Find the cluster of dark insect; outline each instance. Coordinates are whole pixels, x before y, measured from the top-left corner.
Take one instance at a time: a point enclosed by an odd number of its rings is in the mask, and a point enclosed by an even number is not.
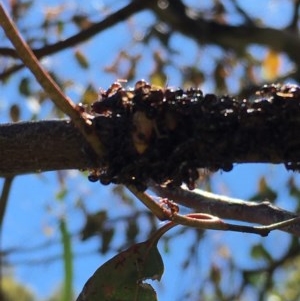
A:
[[[119,83],[115,83],[107,90],[100,91],[99,100],[92,104],[91,113],[94,117],[93,122],[106,149],[105,165],[90,171],[89,180],[94,181],[100,180],[101,184],[118,183],[136,185],[139,189],[145,190],[150,179],[158,184],[169,186],[180,186],[183,182],[191,189],[195,188],[195,183],[199,176],[198,168],[205,168],[210,171],[223,170],[228,172],[232,169],[234,161],[228,147],[234,145],[234,158],[238,158],[241,153],[251,152],[264,136],[256,133],[259,125],[261,131],[269,130],[283,118],[291,118],[295,106],[299,111],[300,88],[293,85],[268,85],[259,90],[255,101],[238,100],[229,96],[218,97],[213,94],[205,94],[199,89],[161,88],[155,87],[143,80],[139,80],[132,89],[126,89]],[[286,163],[287,168],[296,169],[294,163]],[[252,132],[254,138],[248,141]],[[255,124],[256,129],[251,128],[251,124]],[[289,98],[296,102],[287,102]],[[276,112],[276,107],[280,108],[280,112]],[[243,144],[248,145],[246,150]]]

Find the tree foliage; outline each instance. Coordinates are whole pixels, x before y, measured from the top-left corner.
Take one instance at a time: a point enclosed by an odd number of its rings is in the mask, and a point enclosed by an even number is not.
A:
[[[299,170],[299,121],[300,41],[298,37],[298,13],[300,1],[286,1],[274,4],[259,3],[255,10],[250,1],[140,1],[106,1],[101,4],[58,1],[56,5],[42,4],[37,1],[10,1],[5,7],[22,36],[44,68],[39,65],[2,18],[0,79],[3,91],[0,101],[0,175],[4,177],[0,211],[0,225],[2,229],[6,206],[14,177],[23,173],[56,170],[58,190],[51,208],[59,207],[62,212],[56,218],[64,267],[62,294],[64,301],[71,300],[76,250],[73,246],[74,238],[80,236],[83,243],[93,237],[98,237],[100,255],[119,253],[100,268],[86,285],[78,300],[92,300],[91,286],[98,296],[109,296],[119,283],[130,301],[137,290],[149,292],[149,301],[157,298],[143,278],[160,278],[163,269],[144,274],[150,265],[142,260],[152,259],[147,237],[161,230],[157,218],[190,227],[178,227],[160,238],[167,252],[161,255],[175,254],[173,260],[182,275],[189,274],[198,264],[200,249],[209,243],[209,234],[204,229],[257,233],[263,236],[277,228],[289,233],[280,248],[264,238],[248,242],[246,236],[238,236],[247,247],[248,260],[239,261],[235,249],[242,248],[235,243],[220,243],[209,250],[217,257],[212,259],[208,253],[201,255],[208,260],[200,272],[195,271],[195,282],[190,275],[186,288],[183,283],[176,293],[177,300],[229,300],[258,299],[298,300],[299,296],[298,284],[298,256],[300,228],[297,222],[300,196],[297,176],[285,170]],[[214,185],[214,171],[230,172],[236,163],[285,163],[283,182],[285,194],[265,174],[258,177],[256,190],[252,192],[247,201],[207,193]],[[90,169],[89,178],[105,184],[114,183],[108,187],[110,194],[118,197],[126,212],[102,206],[91,209],[86,196],[81,196],[78,183],[87,181],[87,172],[77,175],[77,184],[71,189],[72,179],[63,169]],[[116,280],[111,283],[100,271],[125,264],[135,262],[121,273],[128,282]],[[83,224],[72,233],[72,217],[64,207],[72,197],[72,211],[84,217]],[[175,244],[181,237],[192,237],[179,246],[186,250],[181,263],[175,256],[181,252]],[[288,200],[290,211],[281,209],[283,196]],[[197,185],[204,190],[189,191],[181,187],[182,182],[192,189]],[[246,222],[251,225],[230,223],[222,219]],[[147,208],[140,205],[127,191],[132,192]],[[153,197],[143,192],[147,187],[157,196]],[[9,261],[10,252],[3,249],[3,257]],[[154,255],[160,258],[156,248],[158,237],[155,241]],[[105,283],[103,291],[98,283]],[[149,84],[138,78],[146,78]],[[95,183],[95,190],[101,190]]]
[[[11,276],[6,276],[1,280],[2,286],[2,300],[7,301],[13,301],[17,300],[26,301],[33,301],[34,299],[34,295],[29,289],[25,287],[21,284],[16,282]]]

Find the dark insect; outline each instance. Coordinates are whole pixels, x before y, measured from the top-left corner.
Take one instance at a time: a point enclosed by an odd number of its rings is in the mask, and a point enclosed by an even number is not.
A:
[[[93,182],[97,182],[99,179],[100,174],[98,169],[90,169],[89,172],[88,177],[89,181]]]
[[[264,85],[261,89],[256,92],[256,96],[257,95],[264,97],[268,97],[276,94],[276,91],[277,93],[279,89],[279,85],[275,84],[270,84],[272,85]]]
[[[195,123],[204,111],[216,111],[219,104],[219,110],[221,111],[230,107],[230,97],[225,97],[220,100],[213,94],[204,96],[201,90],[192,88],[187,90],[172,88],[163,88],[153,87],[143,79],[135,83],[134,89],[125,90],[120,83],[113,83],[107,91],[101,90],[99,98],[92,106],[92,113],[96,118],[108,118],[116,121],[108,123],[110,127],[102,125],[98,127],[100,139],[109,140],[106,144],[108,149],[108,165],[104,168],[90,170],[89,181],[99,181],[106,185],[110,183],[134,184],[145,190],[147,181],[151,180],[161,184],[173,185],[178,186],[185,182],[190,189],[194,189],[196,180],[200,177],[196,166],[188,162],[194,162],[195,154],[185,151],[185,146],[181,149],[181,144],[186,146],[186,139],[196,131]],[[230,170],[229,165],[222,168]],[[176,136],[172,135],[176,129]]]
[[[263,130],[275,128],[274,125],[280,124],[283,118],[294,118],[295,113],[300,107],[300,87],[292,85],[265,85],[256,93],[258,97],[253,101],[239,100],[227,95],[218,97],[214,94],[205,94],[199,89],[185,89],[167,87],[163,88],[155,87],[143,80],[139,80],[132,89],[126,89],[119,83],[113,83],[109,89],[100,91],[99,100],[92,104],[93,123],[107,151],[104,168],[99,162],[99,168],[92,169],[88,178],[92,181],[99,181],[106,185],[111,183],[136,185],[140,190],[146,189],[149,181],[170,187],[175,187],[185,183],[190,189],[194,189],[199,175],[198,168],[205,168],[211,172],[219,170],[229,171],[233,168],[234,156],[251,152],[251,148],[255,149],[257,141],[253,140],[254,133],[259,140],[259,133],[253,130],[246,134],[239,128],[250,128],[254,124],[261,124]],[[299,163],[287,162],[286,169],[300,169]],[[243,143],[247,144],[250,149],[243,149]]]

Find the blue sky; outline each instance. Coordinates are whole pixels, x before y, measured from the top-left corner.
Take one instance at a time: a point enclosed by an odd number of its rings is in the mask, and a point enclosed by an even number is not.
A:
[[[42,298],[49,296],[62,282],[62,261],[50,259],[57,257],[62,253],[57,221],[62,215],[66,216],[70,230],[74,234],[82,227],[84,220],[82,213],[74,207],[79,198],[84,199],[87,207],[90,211],[104,209],[108,209],[111,217],[130,212],[130,207],[121,202],[111,191],[111,187],[106,187],[90,182],[79,172],[66,172],[66,186],[69,192],[63,203],[57,201],[55,197],[59,189],[57,173],[53,172],[36,175],[19,176],[14,180],[3,228],[2,247],[5,250],[12,248],[33,248],[51,242],[48,246],[30,252],[18,251],[10,253],[9,260],[13,265],[16,278],[30,287]],[[132,24],[119,25],[98,35],[91,41],[75,47],[86,53],[92,66],[91,70],[83,70],[79,68],[70,51],[64,51],[43,61],[46,68],[58,69],[59,76],[73,80],[74,84],[66,91],[75,102],[79,101],[82,90],[88,82],[97,87],[107,88],[117,78],[104,72],[102,68],[112,62],[120,49],[127,45],[130,51],[137,53],[142,49],[140,45],[131,43],[131,26],[139,25],[141,31],[154,21],[150,13],[143,13],[132,19]],[[256,236],[237,233],[226,233],[214,231],[206,231],[205,236],[199,247],[198,259],[200,263],[200,268],[186,270],[186,281],[180,274],[181,257],[183,260],[189,245],[188,237],[193,237],[193,230],[172,240],[169,254],[164,254],[165,270],[161,284],[154,284],[159,290],[159,300],[174,300],[178,294],[177,287],[193,279],[203,280],[207,275],[209,261],[223,262],[219,257],[220,248],[227,243],[231,254],[241,266],[250,266],[249,245],[263,240]],[[281,166],[253,165],[238,165],[229,173],[216,173],[213,177],[213,191],[234,197],[247,199],[255,192],[260,174],[265,174],[271,186],[279,190],[279,203],[284,209],[293,210],[295,205],[289,198],[285,186],[289,173]],[[73,240],[73,246],[76,258],[74,265],[74,287],[78,293],[86,281],[99,266],[116,253],[101,256],[97,253],[98,239],[92,239],[83,243],[75,236]],[[263,19],[268,24],[282,26],[285,22],[281,15],[287,17],[290,12],[288,1],[262,1],[256,0],[240,2],[252,14]],[[14,82],[7,85],[1,85],[0,106],[0,122],[8,122],[8,108],[13,101],[22,107],[22,120],[31,119],[32,112],[31,108],[18,93]],[[194,42],[176,34],[172,41],[172,46],[181,51],[174,59],[180,59],[182,65],[192,64],[197,52],[197,46]],[[220,49],[210,48],[203,51],[204,60],[199,63],[199,68],[207,70],[212,69],[214,60],[220,56]],[[145,52],[137,71],[137,79],[144,78],[153,68],[150,52]],[[88,5],[75,1],[68,3],[66,13],[70,13],[73,9],[91,11],[100,5],[98,1],[90,1]],[[264,240],[266,247],[272,249],[278,240],[288,241],[288,235],[277,231]],[[170,86],[179,86],[181,81],[180,72],[169,66],[166,70]],[[39,113],[39,119],[52,118],[52,105],[49,101]],[[39,2],[34,13],[35,17],[43,13],[43,3]],[[258,57],[265,55],[265,50],[259,47],[253,53]],[[207,92],[211,92],[214,86],[208,82],[203,89]],[[156,41],[149,44],[151,49],[162,49]],[[64,33],[66,38],[75,28],[71,27]],[[24,70],[18,73],[19,78],[26,75],[28,71]],[[124,5],[127,1],[118,1],[118,7]],[[284,251],[284,243],[282,249],[278,248],[278,254]],[[29,18],[33,24],[39,19]],[[199,3],[198,1],[185,1],[192,4]],[[113,3],[105,0],[102,4]],[[203,6],[211,1],[203,1]],[[60,4],[61,0],[52,3]],[[147,238],[140,236],[141,241]],[[184,49],[179,47],[184,44]],[[117,213],[115,208],[119,208]]]

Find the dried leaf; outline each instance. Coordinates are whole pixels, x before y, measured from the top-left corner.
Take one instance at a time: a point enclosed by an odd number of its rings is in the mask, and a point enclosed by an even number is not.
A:
[[[263,63],[262,67],[264,79],[268,80],[269,81],[275,80],[278,76],[281,62],[280,54],[277,52],[271,49],[267,52],[267,54],[264,60],[263,59]]]
[[[18,122],[20,119],[20,108],[17,104],[13,104],[12,106],[11,104],[10,111],[10,117],[13,122]]]

